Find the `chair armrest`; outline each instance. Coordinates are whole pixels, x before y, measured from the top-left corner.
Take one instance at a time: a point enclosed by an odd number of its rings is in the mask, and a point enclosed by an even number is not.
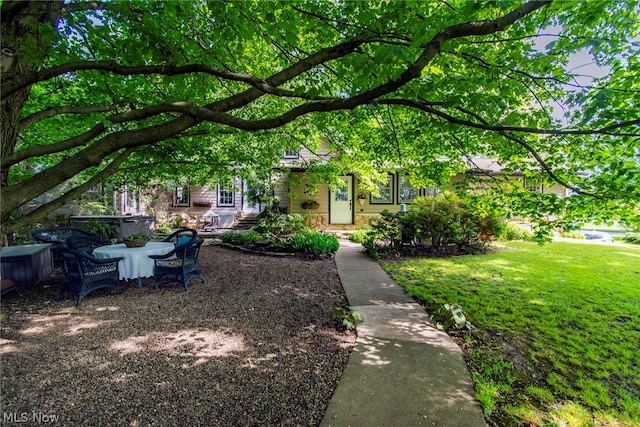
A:
[[[104,259],[98,258],[89,254],[83,254],[83,258],[84,257],[90,260],[94,263],[99,264],[106,264],[115,263],[120,261],[124,259],[123,257],[117,257]]]
[[[154,260],[163,260],[168,259],[175,258],[177,250],[175,249],[172,250],[172,251],[166,254],[162,255],[148,255],[148,257]]]

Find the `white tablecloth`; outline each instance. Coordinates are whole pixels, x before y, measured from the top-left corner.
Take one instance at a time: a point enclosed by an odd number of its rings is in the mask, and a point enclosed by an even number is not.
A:
[[[147,256],[152,255],[164,255],[174,249],[174,244],[169,242],[147,242],[144,247],[132,248],[127,248],[124,243],[99,247],[93,251],[93,255],[97,258],[102,259],[118,257],[124,257],[119,263],[119,271],[120,279],[133,279],[153,276],[154,268],[154,261]]]

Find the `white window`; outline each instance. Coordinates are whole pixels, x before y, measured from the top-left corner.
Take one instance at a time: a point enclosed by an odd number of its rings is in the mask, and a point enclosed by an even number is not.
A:
[[[398,203],[408,203],[413,202],[419,193],[418,189],[412,186],[409,180],[408,175],[399,175],[398,180]]]
[[[440,192],[437,188],[433,187],[429,187],[425,189],[424,190],[424,196],[427,197],[434,197],[438,196]]]
[[[286,148],[284,152],[284,158],[287,159],[297,159],[299,156],[299,151],[296,149],[290,148]]]
[[[176,187],[174,194],[174,207],[186,207],[190,206],[190,193],[189,184],[184,184],[186,185],[181,185]]]
[[[341,187],[333,191],[335,201],[348,201],[349,199],[348,197],[349,193],[348,188],[343,188]]]
[[[524,188],[533,193],[542,192],[542,184],[541,180],[528,178],[524,180]]]
[[[229,183],[227,184],[223,184],[218,186],[217,197],[217,206],[222,207],[231,207],[235,205],[235,193],[233,183]]]
[[[394,175],[388,175],[385,183],[378,184],[378,188],[379,196],[371,195],[370,203],[375,204],[393,204],[393,195]]]

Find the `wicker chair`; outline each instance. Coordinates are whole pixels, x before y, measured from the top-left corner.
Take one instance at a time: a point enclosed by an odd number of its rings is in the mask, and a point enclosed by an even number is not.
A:
[[[57,227],[55,228],[31,230],[31,234],[37,243],[50,243],[52,253],[56,266],[63,266],[62,254],[59,252],[59,248],[66,246],[67,239],[74,237],[92,237],[102,241],[101,234],[93,234],[77,228],[69,227]]]
[[[97,234],[90,233],[81,229],[70,227],[55,227],[57,228],[43,229],[38,229],[31,232],[32,237],[39,243],[50,243],[56,245],[63,245],[68,238],[81,236],[98,238],[102,240],[101,236],[98,232]]]
[[[69,248],[78,250],[86,253],[91,255],[94,249],[98,247],[105,246],[106,244],[100,237],[96,236],[72,236],[65,241],[65,245]]]
[[[60,246],[59,250],[63,259],[63,267],[65,276],[62,287],[55,299],[59,300],[67,294],[77,295],[76,306],[80,306],[82,299],[93,291],[104,288],[113,288],[118,294],[120,293],[119,282],[119,275],[118,262],[123,259],[122,257],[106,259],[99,259],[81,251]]]
[[[149,255],[154,261],[154,286],[157,290],[159,285],[165,283],[180,283],[186,291],[191,280],[198,278],[204,283],[206,283],[200,272],[198,266],[198,258],[200,249],[204,239],[200,238],[195,238],[186,244],[178,246],[166,255]]]
[[[192,239],[197,238],[197,230],[190,228],[181,228],[166,237],[163,241],[166,242],[172,242],[175,246],[178,242],[182,236],[186,236]]]

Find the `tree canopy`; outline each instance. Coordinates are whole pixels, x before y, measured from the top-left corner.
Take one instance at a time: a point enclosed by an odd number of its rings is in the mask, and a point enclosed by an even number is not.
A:
[[[519,213],[536,216],[561,214],[566,221],[598,219],[638,220],[640,193],[640,90],[639,7],[636,1],[385,1],[347,2],[321,0],[276,2],[166,1],[6,1],[1,4],[1,219],[4,233],[43,220],[48,213],[99,183],[111,180],[147,182],[187,177],[197,185],[217,176],[249,174],[266,178],[286,148],[317,147],[324,141],[339,155],[332,159],[331,171],[355,173],[365,179],[401,166],[417,181],[440,185],[469,166],[465,159],[481,156],[497,159],[504,168],[568,187],[572,196],[562,199],[503,188],[494,195]],[[572,69],[572,56],[578,53],[589,56],[605,75],[585,80],[580,68]],[[19,208],[67,182],[67,189],[57,198],[26,214]]]

